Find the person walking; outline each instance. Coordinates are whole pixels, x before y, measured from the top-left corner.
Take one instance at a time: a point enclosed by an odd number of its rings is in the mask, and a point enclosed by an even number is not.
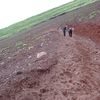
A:
[[[65,28],[64,26],[63,31],[64,36],[66,36],[66,26]]]
[[[71,26],[68,31],[69,32],[69,36],[72,37],[72,31],[74,30]]]

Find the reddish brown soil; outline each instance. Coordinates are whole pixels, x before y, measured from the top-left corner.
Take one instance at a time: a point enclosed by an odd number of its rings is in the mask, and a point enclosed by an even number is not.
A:
[[[81,23],[73,22],[75,23],[69,24],[68,23],[68,27],[73,26],[75,29],[73,35],[73,37],[69,37],[67,31],[66,37],[64,37],[61,29],[62,27],[65,23],[60,25],[59,29],[57,28],[51,28],[47,30],[37,34],[34,34],[23,39],[21,41],[27,44],[27,45],[16,46],[17,42],[13,43],[13,39],[9,47],[1,51],[0,52],[0,100],[100,100],[100,21],[98,16],[97,18],[93,20],[93,19],[89,22],[85,20]],[[36,58],[37,53],[41,52],[43,51],[47,52],[47,55],[39,59]],[[29,49],[30,46],[34,48]]]
[[[97,23],[98,22],[94,23],[87,23],[73,24],[69,24],[69,27],[72,26],[76,29],[74,30],[75,34],[86,37],[99,44],[98,45],[100,44],[100,21]]]

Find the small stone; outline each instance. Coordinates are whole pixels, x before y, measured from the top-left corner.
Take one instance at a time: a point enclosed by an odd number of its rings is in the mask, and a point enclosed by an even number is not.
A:
[[[40,67],[36,68],[39,69],[43,69]]]
[[[2,65],[5,63],[3,62],[1,63],[0,64]]]
[[[12,75],[13,74],[8,75],[11,77]]]
[[[49,41],[50,44],[52,41]]]
[[[11,74],[15,74],[16,73],[16,69],[15,71]]]
[[[43,56],[48,54],[45,52],[41,52],[37,54],[37,58],[41,58]]]
[[[74,74],[78,75],[80,73],[78,71]]]
[[[25,68],[22,68],[22,70],[25,70]]]
[[[93,59],[96,60],[96,58]]]
[[[29,59],[33,57],[31,56],[29,56]]]
[[[43,46],[43,43],[41,43],[41,46]]]
[[[100,54],[100,51],[98,51],[98,54]]]
[[[12,57],[8,57],[9,61],[11,58]]]
[[[31,66],[30,62],[29,64],[28,62],[28,66]]]
[[[16,66],[16,68],[19,68],[19,66]]]
[[[57,48],[57,46],[54,47]]]
[[[6,78],[7,81],[9,78]]]
[[[17,75],[22,74],[22,71],[19,71],[16,73]]]

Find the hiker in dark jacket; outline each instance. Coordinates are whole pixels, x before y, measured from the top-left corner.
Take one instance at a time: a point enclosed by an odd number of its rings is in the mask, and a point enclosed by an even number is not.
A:
[[[73,28],[69,28],[68,32],[69,30],[69,36],[72,37],[72,34]]]
[[[64,26],[63,31],[64,36],[66,36],[66,26],[65,28]]]

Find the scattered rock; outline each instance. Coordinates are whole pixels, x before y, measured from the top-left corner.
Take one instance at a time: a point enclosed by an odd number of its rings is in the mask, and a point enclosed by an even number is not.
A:
[[[16,73],[17,75],[22,74],[22,71],[19,71]]]
[[[9,61],[11,58],[12,57],[8,57]]]
[[[57,48],[57,46],[54,47]]]
[[[96,60],[96,58],[93,59]]]
[[[28,62],[28,66],[31,66],[30,62],[29,64]]]
[[[41,52],[37,54],[37,58],[41,58],[43,56],[48,54],[45,52]]]
[[[16,68],[19,68],[19,66],[16,66]]]
[[[52,41],[49,41],[50,44]]]
[[[28,57],[29,59],[33,57],[31,56]]]
[[[16,74],[17,73],[16,70],[11,74]]]
[[[43,43],[41,43],[41,46],[43,46]]]
[[[98,54],[100,54],[100,50],[99,49]]]
[[[4,63],[5,62],[1,62],[0,64],[3,65]]]
[[[36,68],[39,69],[43,69],[40,67]]]
[[[80,74],[79,73],[78,70],[75,74],[76,75]]]
[[[22,68],[22,71],[26,70],[24,69],[26,68]]]
[[[88,40],[91,40],[89,36]]]

